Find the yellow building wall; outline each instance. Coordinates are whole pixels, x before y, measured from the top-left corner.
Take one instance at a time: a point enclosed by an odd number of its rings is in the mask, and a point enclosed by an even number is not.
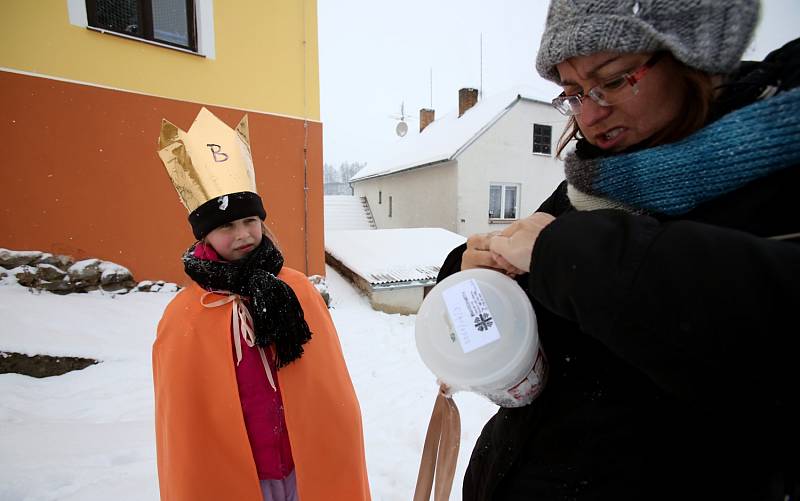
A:
[[[0,67],[138,92],[156,96],[319,120],[319,86],[316,0],[214,0],[213,5],[215,55],[213,59],[86,29],[69,23],[67,0],[2,0],[3,14],[0,18]]]

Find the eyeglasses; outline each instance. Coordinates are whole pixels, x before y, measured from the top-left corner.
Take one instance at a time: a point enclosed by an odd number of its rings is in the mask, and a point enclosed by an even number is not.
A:
[[[639,92],[638,84],[652,67],[663,57],[664,52],[657,52],[642,65],[631,72],[614,77],[590,89],[585,95],[601,106],[605,107],[620,103],[632,98]],[[568,96],[563,91],[559,96],[552,100],[551,104],[564,115],[570,116],[578,115],[581,111],[584,94],[580,93]]]

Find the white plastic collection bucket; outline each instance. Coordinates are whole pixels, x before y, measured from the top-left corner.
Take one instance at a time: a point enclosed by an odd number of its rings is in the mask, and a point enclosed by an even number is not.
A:
[[[415,333],[417,349],[424,363],[440,380],[454,391],[464,390],[482,394],[498,405],[505,407],[519,407],[529,404],[539,395],[545,383],[547,371],[546,359],[540,348],[535,314],[527,296],[515,281],[500,272],[487,269],[470,269],[453,274],[435,286],[425,298],[417,315]]]

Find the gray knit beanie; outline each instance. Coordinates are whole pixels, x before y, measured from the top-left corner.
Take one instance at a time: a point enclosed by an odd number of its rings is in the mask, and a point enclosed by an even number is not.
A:
[[[713,74],[727,74],[736,69],[753,33],[759,14],[759,0],[551,0],[546,24],[536,62],[536,69],[542,77],[558,83],[559,79],[555,66],[571,57],[606,51],[625,53],[653,52],[666,49],[678,60],[691,67]]]

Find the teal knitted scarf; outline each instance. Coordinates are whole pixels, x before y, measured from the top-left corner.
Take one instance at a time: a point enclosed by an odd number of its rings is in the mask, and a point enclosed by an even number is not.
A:
[[[619,208],[638,213],[664,214],[673,216],[687,213],[700,204],[737,189],[752,181],[782,169],[800,165],[800,88],[796,88],[746,106],[728,114],[681,141],[644,150],[583,160],[573,151],[564,159],[570,201],[578,210],[589,210],[601,208]]]

